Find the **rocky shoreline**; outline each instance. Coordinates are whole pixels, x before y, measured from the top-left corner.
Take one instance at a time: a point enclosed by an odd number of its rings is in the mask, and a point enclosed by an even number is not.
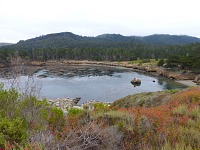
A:
[[[79,109],[83,110],[81,109],[94,110],[95,108],[94,104],[101,104],[105,106],[109,106],[113,103],[111,102],[103,102],[95,100],[89,100],[84,103],[80,105],[78,105],[78,101],[79,102],[81,98],[77,97],[79,98],[72,98],[66,97],[68,98],[59,98],[52,100],[47,100],[47,101],[50,105],[51,107],[55,107],[60,109],[65,113],[63,114],[67,115],[69,110],[74,109]]]
[[[14,68],[14,70],[18,70],[23,69],[22,73],[28,74],[32,74],[38,70],[45,69],[51,69],[58,73],[62,73],[63,69],[63,66],[74,65],[100,65],[107,66],[122,67],[132,69],[138,72],[142,72],[144,73],[146,72],[151,74],[154,76],[162,76],[169,79],[172,79],[179,82],[179,83],[184,84],[188,86],[193,86],[200,85],[200,75],[188,70],[182,70],[178,69],[174,70],[150,64],[151,63],[142,63],[144,64],[137,63],[133,63],[126,61],[120,62],[100,61],[91,61],[85,60],[81,61],[71,60],[64,60],[56,61],[58,60],[54,60],[52,61],[48,61],[44,62],[38,61],[27,61],[23,63],[23,67],[20,66],[20,68],[15,66],[16,65],[9,67],[1,67],[0,77],[1,76],[10,76],[11,73],[12,75],[12,68]]]
[[[178,81],[180,83],[184,84],[188,86],[192,86],[199,85],[200,83],[200,75],[197,74],[188,70],[174,70],[156,66],[151,65],[147,64],[132,64],[129,62],[118,62],[100,61],[90,61],[86,60],[82,61],[70,60],[64,60],[62,61],[54,61],[40,62],[36,61],[32,62],[29,62],[29,65],[36,66],[51,66],[70,65],[85,65],[89,64],[96,65],[113,66],[118,67],[122,67],[134,69],[136,71],[142,72],[146,72],[150,73],[155,76],[161,76]],[[186,82],[183,82],[184,81]]]

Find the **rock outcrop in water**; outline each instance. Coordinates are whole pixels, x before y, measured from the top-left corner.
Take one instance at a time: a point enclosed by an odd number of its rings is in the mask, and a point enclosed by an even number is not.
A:
[[[137,78],[134,78],[131,82],[134,86],[138,86],[141,85],[141,80]]]

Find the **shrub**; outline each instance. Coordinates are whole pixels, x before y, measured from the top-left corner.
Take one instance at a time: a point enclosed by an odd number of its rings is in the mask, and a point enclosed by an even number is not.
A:
[[[185,145],[187,144],[183,142],[177,143],[176,143],[174,147],[171,143],[170,145],[170,142],[166,141],[168,142],[165,142],[164,146],[160,149],[163,150],[192,150],[193,148],[189,145]]]
[[[4,144],[6,141],[4,136],[3,133],[0,133],[0,148],[4,146]]]
[[[190,128],[184,127],[180,127],[179,130],[179,141],[183,141],[186,145],[190,145],[194,148],[199,148],[200,144],[199,146],[200,141],[200,137],[199,134],[200,136],[200,131],[196,128],[192,127]]]
[[[55,128],[59,128],[63,127],[64,123],[64,115],[63,111],[57,108],[51,108],[48,120],[49,124],[49,125],[55,129]]]
[[[178,107],[173,110],[173,114],[176,115],[181,116],[186,115],[190,112],[189,111],[187,107],[187,105],[183,104],[179,105]]]
[[[200,119],[200,107],[199,106],[195,107],[190,113],[190,116],[197,119]]]
[[[101,126],[101,124],[97,124],[96,122],[88,122],[87,124],[78,128],[72,132],[69,132],[68,137],[66,141],[68,143],[69,149],[83,150],[101,150],[105,149],[109,150],[114,149],[122,149],[122,145],[121,143],[123,136],[122,132],[119,132],[115,127],[111,126],[109,127],[105,126]]]
[[[100,112],[98,111],[105,112],[109,110],[109,106],[107,104],[101,103],[95,103],[94,106],[95,111]]]
[[[38,100],[34,97],[27,97],[21,101],[20,104],[20,114],[24,119],[25,117],[26,122],[29,123],[29,127],[32,129],[36,129],[37,130],[45,127],[46,124],[47,126],[48,112],[48,102],[47,104],[46,100],[40,101]]]
[[[68,111],[68,115],[76,115],[81,113],[82,111],[83,113],[83,110],[76,108],[72,108]]]
[[[13,89],[6,90],[2,89],[0,89],[0,114],[2,117],[13,118],[14,118],[20,114],[18,114],[19,108],[19,95],[17,91]]]
[[[15,143],[13,142],[19,143],[24,142],[27,138],[28,134],[27,136],[27,127],[24,122],[20,119],[19,118],[13,119],[11,120],[6,118],[2,118],[0,121],[0,134],[1,132],[0,137],[1,144],[0,142],[1,145],[4,140],[9,142],[11,143]]]
[[[187,123],[188,127],[198,127],[198,125],[199,125],[197,121],[190,119],[189,119]]]
[[[164,59],[161,59],[159,60],[157,65],[159,66],[163,66],[165,62],[164,63]]]
[[[139,118],[138,127],[138,132],[141,134],[143,134],[147,132],[151,129],[152,129],[152,125],[148,118],[144,116],[142,116]]]
[[[126,128],[128,130],[132,130],[134,127],[135,120],[134,115],[130,114],[128,112],[116,111],[112,111],[114,110],[110,111],[109,111],[105,113],[99,113],[94,116],[93,119],[98,119],[96,120],[100,119],[99,120],[103,119],[103,122],[108,125],[113,125],[117,127],[118,127],[119,130],[122,130]]]
[[[146,63],[150,62],[150,59],[144,59],[143,58],[142,63]]]

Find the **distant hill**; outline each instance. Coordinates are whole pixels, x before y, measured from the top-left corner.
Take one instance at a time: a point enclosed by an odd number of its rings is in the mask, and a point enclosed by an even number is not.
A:
[[[200,42],[200,39],[195,37],[184,35],[178,35],[160,34],[156,34],[148,36],[143,36],[145,37],[139,36],[125,36],[118,34],[105,34],[97,36],[99,38],[113,41],[130,42],[141,42],[151,44],[168,45],[176,45],[189,44],[193,43]]]
[[[4,49],[9,49],[22,50],[20,49],[27,50],[44,49],[49,48],[53,49],[60,48],[111,48],[122,47],[125,45],[130,45],[129,47],[133,45],[134,44],[138,43],[158,45],[180,45],[193,43],[200,42],[200,39],[195,37],[188,36],[182,35],[176,35],[158,34],[147,36],[141,37],[143,36],[125,36],[118,34],[104,34],[94,37],[89,37],[77,35],[70,32],[62,32],[64,33],[60,33],[50,34],[34,38],[23,41],[20,41],[16,44],[4,47]]]
[[[12,45],[12,43],[0,43],[0,47],[3,46]]]
[[[103,34],[96,37],[97,38],[111,41],[120,42],[142,42],[142,37],[138,36],[125,36],[118,34]]]
[[[200,42],[200,39],[198,38],[185,35],[176,35],[160,34],[156,34],[154,35],[146,36],[142,38],[143,40],[143,42],[151,44],[157,44],[172,45],[188,44],[199,42]]]
[[[17,55],[24,59],[31,60],[37,60],[41,61],[66,59],[71,60],[84,60],[107,61],[124,61],[141,60],[141,63],[149,62],[151,58],[152,59],[168,59],[167,63],[169,67],[175,67],[180,66],[183,68],[187,68],[199,70],[200,62],[199,49],[200,51],[200,39],[194,37],[182,35],[173,35],[159,34],[147,36],[125,36],[118,34],[104,34],[94,37],[89,37],[77,35],[70,32],[65,32],[61,33],[50,34],[30,39],[24,41],[20,41],[16,44],[4,46],[0,46],[0,64],[6,66],[11,63],[9,58]]]

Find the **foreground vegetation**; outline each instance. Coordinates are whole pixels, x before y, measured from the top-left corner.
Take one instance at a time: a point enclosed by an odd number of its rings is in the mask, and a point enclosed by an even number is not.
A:
[[[21,94],[14,89],[6,90],[5,91],[1,85],[0,94],[0,148],[7,149],[36,150],[41,149],[64,149],[89,150],[93,149],[97,150],[108,149],[122,149],[131,150],[148,149],[177,150],[188,149],[200,149],[200,87],[191,88],[181,91],[166,91],[151,93],[144,93],[126,97],[115,102],[110,106],[100,103],[94,105],[94,110],[79,110],[74,108],[68,111],[68,115],[64,114],[61,110],[51,107],[45,100],[41,101],[32,96],[25,96]]]

